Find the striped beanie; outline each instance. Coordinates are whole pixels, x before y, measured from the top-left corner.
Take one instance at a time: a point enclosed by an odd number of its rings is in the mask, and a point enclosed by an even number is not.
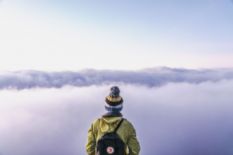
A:
[[[106,104],[105,105],[105,109],[109,112],[120,112],[122,110],[123,106],[123,99],[120,95],[120,89],[116,86],[114,86],[110,88],[110,93],[105,99]]]

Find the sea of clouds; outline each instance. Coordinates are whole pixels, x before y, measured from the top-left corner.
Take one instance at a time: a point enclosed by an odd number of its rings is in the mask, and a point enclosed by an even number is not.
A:
[[[104,98],[108,95],[110,86],[117,84],[121,90],[121,94],[124,99],[124,108],[122,112],[125,118],[132,122],[137,131],[137,135],[141,145],[141,155],[153,154],[160,155],[233,155],[233,149],[233,70],[229,69],[203,70],[194,70],[163,68],[155,68],[138,71],[103,71],[89,70],[78,72],[48,72],[30,71],[8,72],[0,73],[0,155],[84,155],[87,131],[91,124],[91,122],[105,113],[104,106]]]
[[[136,71],[107,70],[94,70],[90,69],[76,72],[72,71],[54,72],[33,71],[31,70],[24,71],[6,72],[0,72],[0,89],[6,89],[10,88],[17,89],[42,88],[60,88],[68,85],[77,87],[97,85],[99,86],[104,85],[108,85],[114,83],[119,83],[137,85],[141,85],[149,87],[155,87],[162,86],[168,83],[179,83],[183,82],[187,83],[196,84],[209,81],[214,82],[224,80],[229,80],[233,79],[233,69],[210,69],[196,70],[173,68],[161,67],[153,68]]]

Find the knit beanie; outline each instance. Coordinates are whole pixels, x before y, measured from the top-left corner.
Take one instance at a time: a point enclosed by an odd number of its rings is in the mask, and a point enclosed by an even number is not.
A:
[[[120,89],[116,86],[114,86],[110,88],[110,93],[105,99],[106,105],[105,103],[105,108],[108,112],[112,112],[116,113],[121,111],[123,107],[123,99],[120,95]]]

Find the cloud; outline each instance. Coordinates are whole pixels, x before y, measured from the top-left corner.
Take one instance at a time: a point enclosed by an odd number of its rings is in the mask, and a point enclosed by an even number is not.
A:
[[[59,155],[74,155],[84,151],[85,138],[87,127],[93,118],[91,112],[93,111],[92,107],[97,111],[101,111],[101,108],[96,106],[96,104],[92,105],[92,103],[98,102],[100,97],[96,93],[97,88],[87,87],[89,88],[76,89],[72,88],[54,89],[44,89],[17,91],[0,91],[1,96],[0,98],[3,104],[0,105],[0,138],[5,140],[0,142],[0,149],[1,155],[52,155],[50,154]],[[90,101],[90,95],[97,100],[95,101]],[[102,88],[98,88],[99,92]],[[95,94],[92,93],[94,89]]]
[[[53,72],[31,71],[3,72],[0,73],[0,89],[4,89],[13,88],[17,89],[40,88],[60,88],[66,86],[73,86],[78,87],[82,86],[103,85],[115,83],[119,83],[139,85],[151,87],[155,87],[162,86],[169,83],[197,83],[197,84],[210,81],[214,82],[224,80],[229,80],[233,79],[233,69],[221,69],[197,70],[179,69],[160,67],[162,68],[155,68],[136,71],[105,70],[87,70],[76,72],[67,71],[63,72]]]
[[[194,155],[198,154],[211,155],[217,155],[221,154],[228,155],[232,155],[233,151],[233,122],[232,104],[233,100],[232,94],[233,90],[233,80],[223,80],[219,81],[211,81],[203,82],[197,85],[193,83],[169,83],[160,87],[147,87],[146,85],[122,84],[119,85],[122,91],[121,95],[123,96],[125,102],[123,111],[124,117],[131,121],[135,126],[142,149],[141,154],[144,155],[152,154],[165,155]],[[34,89],[14,90],[8,89],[0,91],[0,139],[5,139],[0,141],[0,155],[7,155],[80,155],[85,154],[85,146],[87,131],[92,121],[101,116],[104,112],[104,98],[108,93],[110,85],[96,86],[90,86],[80,87],[66,86],[61,88],[39,89],[41,88]]]

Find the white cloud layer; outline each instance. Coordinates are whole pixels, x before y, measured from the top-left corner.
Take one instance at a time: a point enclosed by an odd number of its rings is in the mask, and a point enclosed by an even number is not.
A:
[[[154,154],[163,155],[195,155],[199,154],[210,155],[217,155],[221,154],[228,155],[232,155],[233,151],[233,122],[232,104],[233,100],[232,94],[233,92],[233,80],[223,80],[218,82],[208,81],[199,84],[189,83],[170,83],[161,87],[150,87],[134,85],[129,85],[121,84],[120,86],[124,100],[124,106],[123,113],[126,118],[132,122],[137,130],[138,137],[142,147],[142,155]],[[104,112],[104,98],[108,93],[110,85],[104,86],[75,87],[69,86],[61,88],[39,89],[9,90],[1,90],[0,93],[0,155],[80,155],[85,154],[85,146],[87,130],[94,119],[101,116]]]
[[[215,82],[223,80],[229,80],[233,79],[233,69],[221,69],[197,70],[179,69],[160,67],[162,68],[157,68],[147,69],[136,71],[105,70],[85,70],[77,72],[66,71],[62,72],[53,72],[31,71],[3,72],[0,72],[0,89],[4,89],[13,88],[17,89],[40,88],[59,88],[65,86],[83,86],[100,85],[116,83],[132,84],[146,86],[151,87],[155,87],[162,86],[169,83],[195,83],[197,84],[210,81]]]

